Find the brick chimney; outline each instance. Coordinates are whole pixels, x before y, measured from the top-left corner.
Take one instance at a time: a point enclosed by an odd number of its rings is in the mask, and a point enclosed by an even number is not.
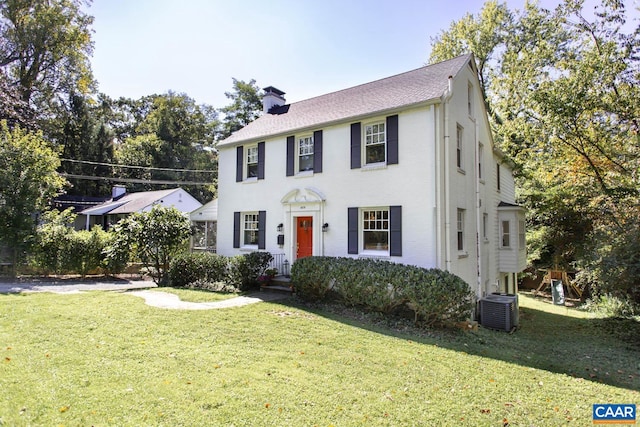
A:
[[[267,113],[274,107],[285,105],[286,102],[284,96],[285,93],[274,87],[270,86],[263,89],[264,93],[262,101],[263,101],[263,112]]]

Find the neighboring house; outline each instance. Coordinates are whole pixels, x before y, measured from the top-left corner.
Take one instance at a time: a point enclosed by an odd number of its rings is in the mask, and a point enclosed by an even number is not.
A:
[[[152,207],[159,204],[168,207],[174,207],[186,215],[203,205],[187,192],[181,188],[133,193],[126,193],[125,187],[119,186],[114,186],[111,199],[101,204],[82,210],[79,214],[76,223],[76,229],[80,227],[88,230],[95,225],[99,225],[105,229],[114,224],[129,214],[136,212],[145,212],[150,211]]]
[[[201,251],[216,252],[216,239],[217,227],[218,205],[218,199],[214,199],[190,213],[190,218],[194,227],[194,233],[191,246],[193,251]]]
[[[515,186],[511,164],[494,146],[473,56],[465,55],[450,60],[347,89],[287,105],[282,92],[272,87],[264,88],[264,115],[218,144],[219,166],[218,254],[229,255],[261,250],[282,255],[290,262],[309,255],[372,258],[413,265],[445,269],[459,276],[471,285],[479,297],[492,292],[517,291],[516,276],[525,267],[524,210],[515,204]]]

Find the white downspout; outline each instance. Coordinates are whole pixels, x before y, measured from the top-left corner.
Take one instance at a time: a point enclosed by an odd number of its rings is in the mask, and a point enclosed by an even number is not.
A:
[[[445,235],[443,240],[445,247],[445,269],[451,272],[452,255],[451,232],[451,182],[450,184],[451,177],[450,170],[451,151],[450,147],[449,102],[452,96],[453,84],[453,76],[449,76],[448,81],[448,86],[443,98],[444,120],[444,165],[443,169],[444,175],[445,215]]]
[[[85,228],[88,232],[90,229],[90,214],[86,214],[86,221]]]
[[[474,170],[475,174],[474,180],[475,184],[476,204],[476,228],[477,272],[477,293],[478,298],[482,298],[482,278],[483,276],[482,259],[483,238],[482,233],[482,203],[480,195],[480,186],[479,182],[480,178],[479,172],[480,166],[479,162],[480,156],[479,151],[478,132],[479,134],[478,126],[479,128],[478,122],[474,119],[474,124],[475,164]]]

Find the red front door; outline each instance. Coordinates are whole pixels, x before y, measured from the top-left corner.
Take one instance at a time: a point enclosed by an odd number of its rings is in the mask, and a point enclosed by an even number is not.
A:
[[[313,240],[313,217],[297,217],[297,244],[296,259],[312,256]]]

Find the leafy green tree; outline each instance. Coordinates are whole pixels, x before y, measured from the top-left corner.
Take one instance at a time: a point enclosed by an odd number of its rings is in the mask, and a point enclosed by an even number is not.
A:
[[[623,1],[604,0],[597,10],[594,18],[586,18],[582,11],[583,1],[566,0],[553,11],[540,8],[534,3],[526,3],[523,11],[504,13],[508,18],[496,27],[500,35],[487,44],[491,49],[479,50],[478,61],[490,64],[490,78],[486,87],[497,143],[518,163],[518,184],[522,188],[521,201],[529,208],[529,224],[535,245],[531,254],[539,258],[531,260],[550,265],[574,266],[601,271],[606,260],[618,259],[622,265],[615,269],[618,278],[600,276],[602,280],[613,282],[624,279],[637,285],[628,292],[640,292],[640,278],[628,251],[637,246],[637,227],[631,226],[640,222],[640,184],[637,172],[640,168],[639,132],[640,100],[640,27],[626,34],[623,29],[628,17]],[[459,51],[453,41],[458,36],[465,38],[467,47],[474,47],[474,41],[483,40],[482,34],[494,26],[494,21],[482,16],[454,25],[437,39],[433,50],[438,56]],[[495,9],[495,2],[488,2],[482,12]],[[612,240],[611,233],[622,237]]]
[[[27,247],[34,235],[36,223],[36,214],[46,209],[49,199],[60,192],[66,181],[58,175],[56,171],[60,164],[58,155],[44,139],[41,134],[27,133],[17,126],[10,131],[6,121],[0,121],[0,241],[13,249],[14,257],[14,271],[19,260],[19,256]]]
[[[23,101],[15,85],[12,85],[4,70],[0,68],[0,117],[7,121],[9,128],[16,126],[20,126],[26,129],[35,129],[35,111],[30,108],[29,104]]]
[[[113,241],[111,250],[122,253],[126,248],[131,248],[134,257],[139,259],[150,272],[155,282],[163,284],[167,278],[170,260],[188,247],[188,240],[191,235],[191,227],[189,219],[176,209],[159,206],[154,206],[151,211],[133,214],[120,221],[114,226],[113,231],[118,237]]]
[[[260,94],[260,88],[256,85],[256,81],[252,79],[248,83],[244,81],[233,78],[233,92],[225,92],[225,96],[232,101],[229,105],[220,109],[220,111],[224,116],[218,138],[220,140],[226,138],[236,131],[240,129],[259,117],[262,111],[262,98]]]
[[[69,109],[65,114],[57,119],[63,123],[62,132],[58,139],[63,149],[62,153],[63,161],[60,171],[71,175],[101,177],[108,177],[112,174],[110,168],[104,165],[113,161],[113,146],[114,134],[99,115],[100,107],[94,107],[89,99],[80,95],[74,94],[70,96]],[[82,178],[68,177],[73,186],[67,193],[75,195],[94,195],[109,194],[110,186],[108,182],[103,180],[90,180]]]
[[[0,67],[6,71],[12,85],[16,86],[22,101],[36,108],[44,118],[52,109],[56,95],[62,93],[87,93],[92,89],[94,82],[90,67],[89,58],[93,50],[90,28],[94,19],[82,11],[83,0],[0,0]]]
[[[492,77],[495,73],[494,66],[499,55],[499,47],[505,43],[509,33],[509,28],[512,24],[513,16],[505,4],[501,4],[494,0],[490,0],[485,3],[478,17],[468,13],[461,20],[452,22],[448,30],[441,31],[436,37],[431,39],[432,47],[429,61],[433,63],[442,61],[471,52],[473,52],[477,63],[482,92],[486,101]],[[491,103],[487,103],[489,113],[492,117],[494,114]]]
[[[191,98],[186,95],[169,92],[168,94],[148,96],[136,101],[123,99],[110,103],[112,125],[119,141],[115,151],[115,160],[120,164],[166,169],[162,170],[118,168],[119,176],[132,178],[171,181],[202,182],[215,182],[215,173],[217,169],[217,155],[213,148],[215,132],[219,124],[216,110],[205,104],[199,105]],[[210,200],[215,193],[215,184],[206,186],[202,185],[180,185],[201,201]],[[128,187],[133,191],[139,191],[151,189],[149,184],[135,184]],[[194,173],[189,170],[212,171],[209,173]],[[181,169],[176,171],[168,169]]]

